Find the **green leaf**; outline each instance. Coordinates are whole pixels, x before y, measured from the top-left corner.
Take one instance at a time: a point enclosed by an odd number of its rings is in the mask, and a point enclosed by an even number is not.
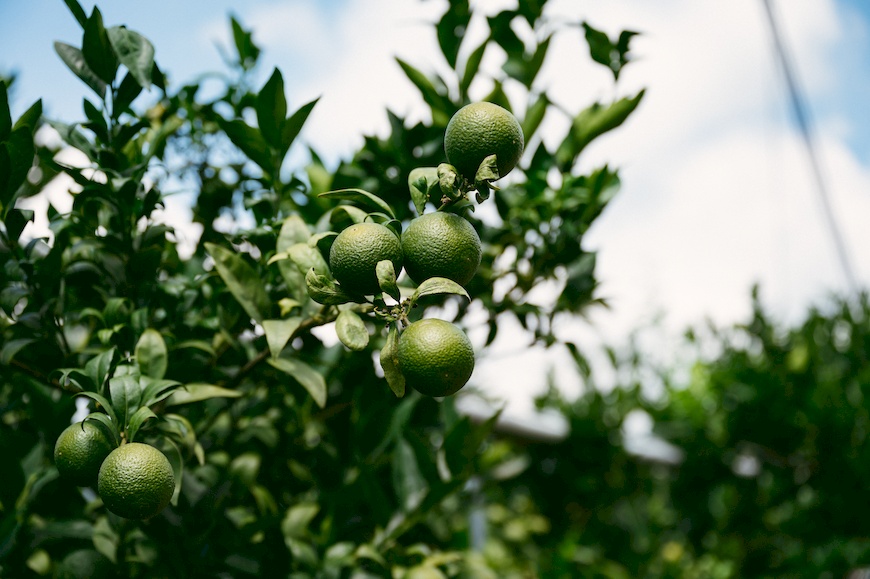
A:
[[[253,42],[251,32],[243,29],[235,17],[231,17],[231,26],[234,40],[239,57],[239,61],[245,69],[249,69],[254,66],[260,54],[260,50]]]
[[[446,278],[437,277],[433,277],[423,281],[416,289],[410,298],[410,302],[412,306],[421,298],[425,296],[444,294],[451,294],[463,296],[470,301],[470,297],[466,290],[456,282]]]
[[[338,233],[333,231],[325,231],[312,235],[308,242],[309,246],[317,248],[323,256],[328,256],[335,239],[338,235]]]
[[[418,88],[424,100],[431,107],[433,118],[433,122],[438,126],[444,126],[449,120],[450,116],[455,109],[454,105],[450,101],[445,95],[438,91],[434,84],[421,72],[401,59],[396,58],[397,62],[414,85]]]
[[[483,57],[490,39],[485,39],[468,57],[466,61],[459,87],[461,94],[466,95],[479,69]]]
[[[300,360],[284,358],[269,358],[268,363],[278,370],[288,374],[302,386],[307,390],[319,407],[324,408],[327,396],[327,389],[325,380],[322,375],[311,367]]]
[[[644,94],[642,89],[636,96],[629,98],[624,98],[607,105],[596,103],[580,112],[573,121],[571,129],[568,135],[559,147],[556,153],[557,162],[563,172],[569,171],[581,151],[593,140],[603,134],[620,126],[639,104]]]
[[[276,320],[264,320],[262,323],[270,352],[273,357],[278,357],[302,321],[301,317],[292,317],[292,318]]]
[[[440,48],[449,65],[455,68],[457,56],[466,30],[468,26],[471,16],[468,0],[453,0],[436,26],[436,32]]]
[[[205,247],[214,260],[216,269],[232,294],[250,317],[260,324],[271,309],[271,304],[260,276],[242,257],[223,247],[212,243],[206,243]]]
[[[182,384],[176,380],[156,379],[147,376],[141,376],[139,380],[142,388],[142,405],[149,407],[165,399],[171,395],[173,391],[180,387]]]
[[[347,294],[336,286],[333,280],[323,275],[316,273],[313,268],[306,275],[305,281],[309,295],[315,302],[325,305],[340,305],[346,303],[360,301],[364,301],[364,298]]]
[[[215,398],[237,398],[242,396],[242,392],[225,388],[210,384],[200,383],[191,383],[179,388],[175,389],[166,401],[166,406],[174,406],[192,403]]]
[[[544,62],[552,36],[551,34],[538,44],[534,52],[530,57],[520,52],[514,55],[510,55],[503,67],[505,73],[521,82],[527,89],[531,89],[532,85]]]
[[[54,45],[56,51],[62,60],[74,74],[78,77],[97,94],[102,98],[105,98],[107,85],[87,64],[81,50],[70,45],[60,42],[55,42]]]
[[[302,106],[284,121],[281,133],[281,147],[282,155],[287,152],[299,134],[308,117],[319,100],[319,97]]]
[[[70,10],[76,20],[82,28],[85,28],[87,21],[87,17],[85,12],[77,0],[64,0],[65,3]]]
[[[384,374],[390,388],[397,397],[404,396],[406,388],[405,379],[399,367],[398,360],[398,343],[399,335],[396,327],[392,326],[389,331],[385,344],[380,353],[380,364],[384,372]]]
[[[501,413],[500,409],[491,417],[479,425],[475,425],[466,417],[457,422],[446,436],[442,448],[446,462],[453,479],[464,478],[470,472],[478,454],[480,446],[493,429]]]
[[[148,376],[157,379],[162,379],[167,369],[168,359],[168,351],[164,340],[160,333],[153,329],[149,328],[143,332],[135,348],[135,354],[136,361],[142,375]]]
[[[376,265],[376,275],[380,289],[398,302],[401,298],[400,292],[396,283],[396,273],[393,265],[390,260],[381,260]]]
[[[130,74],[142,88],[148,89],[151,85],[151,76],[154,65],[154,47],[148,39],[138,33],[121,26],[111,27],[106,31],[110,42],[121,63],[127,68]]]
[[[134,442],[137,433],[147,420],[158,417],[151,409],[146,406],[142,406],[131,416],[126,431],[128,442]]]
[[[302,539],[307,537],[308,533],[308,528],[312,521],[318,513],[320,509],[319,505],[315,503],[302,503],[289,508],[284,518],[281,523],[281,531],[285,538]]]
[[[112,117],[116,119],[123,113],[127,111],[132,103],[141,92],[143,87],[139,84],[139,80],[133,76],[129,71],[124,77],[116,93],[112,103]],[[134,127],[137,125],[130,125]]]
[[[116,412],[109,400],[103,396],[94,392],[88,391],[84,391],[74,395],[89,398],[97,403],[105,412],[108,415],[112,422],[117,424],[120,431],[120,426]]]
[[[0,142],[4,141],[9,135],[12,125],[11,115],[8,98],[8,90],[5,82],[0,81]]]
[[[430,191],[439,184],[438,169],[434,167],[421,167],[413,169],[409,174],[408,182],[411,197],[418,215],[423,215],[426,204],[430,198]]]
[[[65,390],[76,392],[86,391],[95,392],[98,390],[97,385],[88,374],[82,372],[77,368],[60,368],[51,372],[49,376],[52,380],[56,380]],[[3,358],[0,358],[1,363]]]
[[[249,126],[242,120],[228,121],[218,116],[217,123],[236,146],[247,156],[265,171],[269,175],[273,174],[276,170],[268,145],[259,131]]]
[[[529,106],[523,119],[522,128],[525,142],[528,143],[539,127],[550,103],[546,93],[541,93]]]
[[[93,382],[98,391],[102,391],[108,379],[119,362],[118,349],[114,347],[99,354],[87,362],[85,366],[85,371]]]
[[[112,377],[109,381],[109,390],[113,407],[117,414],[119,427],[122,430],[126,428],[130,418],[140,405],[142,397],[142,389],[138,377],[134,375],[124,375]]]
[[[316,248],[312,247],[307,243],[297,243],[287,249],[288,258],[296,265],[300,272],[305,273],[312,269],[317,273],[321,275],[329,275],[330,271],[329,267],[320,251]]]
[[[34,219],[34,211],[14,208],[7,213],[5,221],[6,233],[10,240],[17,240],[22,232],[25,226]]]
[[[392,477],[394,490],[401,506],[407,513],[418,507],[429,490],[428,483],[421,473],[417,461],[413,448],[404,438],[400,437],[397,442],[392,459]]]
[[[350,349],[356,351],[361,351],[365,349],[369,342],[369,334],[364,322],[357,313],[352,310],[342,310],[338,315],[336,319],[336,330],[339,340]]]
[[[347,200],[368,208],[383,212],[392,218],[396,217],[391,207],[385,201],[371,193],[360,189],[351,188],[331,191],[319,194],[318,197],[330,199]]]
[[[39,126],[42,113],[42,100],[39,99],[26,111],[19,118],[15,123],[12,130],[16,130],[22,127],[29,127],[32,134]],[[4,140],[1,136],[0,140]]]
[[[15,194],[27,178],[27,173],[33,165],[35,150],[30,127],[25,126],[13,130],[5,142],[0,144],[0,156],[5,158],[7,169],[0,174],[0,202],[5,207],[11,207]]]
[[[287,106],[285,94],[283,77],[279,69],[275,68],[272,75],[261,90],[257,98],[255,107],[260,131],[266,142],[276,149],[281,150],[282,146],[282,129],[287,112]]]
[[[86,422],[88,420],[93,421],[108,439],[112,440],[116,447],[120,445],[121,440],[117,422],[113,421],[108,414],[101,412],[90,412],[85,418]]]
[[[98,78],[107,83],[113,83],[117,72],[118,62],[107,32],[104,27],[101,12],[95,6],[85,26],[82,47],[82,53],[88,65]]]
[[[177,506],[178,500],[180,493],[183,478],[184,468],[184,463],[182,453],[176,444],[170,439],[163,437],[161,441],[161,449],[169,461],[173,471],[175,486],[172,498],[170,502],[173,506]]]
[[[119,538],[106,517],[103,516],[98,518],[93,527],[93,540],[94,548],[113,563],[117,563],[117,554]]]
[[[596,62],[605,66],[610,69],[614,76],[614,80],[618,80],[621,69],[629,62],[629,46],[631,38],[639,33],[631,31],[622,31],[615,45],[605,33],[592,27],[587,22],[583,22],[585,37],[590,49],[590,57]]]
[[[280,252],[285,251],[294,244],[307,242],[311,235],[309,228],[303,219],[298,215],[294,214],[286,218],[283,222],[279,235],[276,249]]]

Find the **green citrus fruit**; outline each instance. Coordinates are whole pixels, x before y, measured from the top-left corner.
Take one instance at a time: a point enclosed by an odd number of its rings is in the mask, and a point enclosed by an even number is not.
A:
[[[431,277],[446,277],[464,286],[475,275],[481,259],[481,242],[476,230],[467,220],[455,214],[442,212],[436,212],[423,215],[412,220],[402,235],[401,241],[405,269],[412,280],[418,284]]]
[[[403,257],[399,238],[388,228],[381,224],[365,222],[352,225],[343,230],[335,239],[330,251],[329,264],[332,274],[345,291],[363,295],[372,295],[381,291],[377,280],[376,266],[379,261],[388,260],[392,262],[397,277],[402,269]]]
[[[147,519],[161,512],[169,503],[174,491],[175,483],[172,467],[164,454],[153,446],[134,442],[123,445],[112,452],[105,460],[100,468],[98,480],[98,491],[105,505],[112,513],[128,519]]]
[[[474,366],[474,354],[472,346],[466,334],[454,324],[438,319],[431,318],[418,321],[406,328],[399,337],[398,358],[399,367],[408,385],[425,395],[441,397],[454,394],[466,384],[472,373]]]
[[[54,452],[54,458],[56,466],[61,476],[67,480],[79,486],[93,486],[96,482],[100,467],[105,458],[111,453],[115,446],[94,421],[88,420],[70,425],[64,430],[57,439]]]
[[[445,134],[445,152],[448,160],[462,176],[473,181],[479,166],[486,157],[495,154],[499,176],[504,177],[516,166],[522,156],[524,145],[524,139],[522,129],[518,121],[509,111],[492,103],[480,102],[467,105],[455,113],[448,123]]]

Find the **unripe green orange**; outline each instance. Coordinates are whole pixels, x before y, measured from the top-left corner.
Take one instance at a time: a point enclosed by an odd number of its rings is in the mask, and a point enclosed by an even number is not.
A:
[[[405,379],[407,385],[428,396],[440,397],[454,394],[466,384],[472,374],[474,366],[474,352],[470,341],[464,332],[454,324],[438,319],[431,318],[414,322],[404,330],[400,336],[397,350],[399,368]]]
[[[365,222],[351,225],[338,234],[332,245],[329,258],[329,264],[332,274],[344,290],[354,294],[370,295],[381,292],[377,279],[376,268],[378,261],[388,260],[392,262],[397,277],[402,270],[403,258],[399,238],[386,226],[371,222]]]
[[[481,242],[476,230],[468,221],[458,215],[439,211],[422,215],[412,220],[402,235],[401,241],[405,269],[412,280],[418,284],[431,277],[442,277],[450,279],[464,286],[474,277],[481,259]]]
[[[130,519],[147,519],[159,513],[169,504],[175,488],[174,472],[166,456],[156,448],[150,445],[134,442],[123,445],[112,452],[103,463],[100,469],[98,479],[98,491],[107,509],[118,516]]]
[[[462,176],[473,181],[479,166],[486,157],[496,154],[499,177],[504,177],[515,167],[522,157],[524,142],[522,127],[512,113],[497,105],[487,102],[480,102],[467,105],[455,113],[448,123],[445,133],[445,152],[448,160]]]
[[[114,443],[105,435],[103,431],[92,419],[70,425],[65,429],[57,439],[54,451],[54,459],[56,467],[63,478],[79,486],[93,486],[97,481],[97,475],[102,463],[115,447]]]

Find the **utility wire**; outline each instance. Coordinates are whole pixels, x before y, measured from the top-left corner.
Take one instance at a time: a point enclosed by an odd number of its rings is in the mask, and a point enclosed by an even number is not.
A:
[[[765,9],[778,58],[783,71],[793,110],[798,125],[807,151],[815,181],[817,193],[820,199],[827,225],[844,275],[852,293],[857,295],[859,287],[849,256],[845,241],[842,236],[832,209],[827,187],[822,172],[816,149],[814,137],[808,113],[805,105],[785,46],[781,36],[779,30],[770,0],[762,0]]]

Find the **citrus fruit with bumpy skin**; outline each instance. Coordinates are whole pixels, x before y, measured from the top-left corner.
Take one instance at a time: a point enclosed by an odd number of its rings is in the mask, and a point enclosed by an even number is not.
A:
[[[496,154],[499,177],[504,177],[515,167],[522,157],[524,142],[522,129],[516,118],[507,110],[492,103],[480,102],[467,105],[455,113],[448,123],[445,134],[445,152],[449,163],[453,165],[461,175],[473,181],[479,166],[486,157]]]
[[[406,230],[402,233],[401,242],[404,259],[404,267],[411,279],[418,284],[431,277],[442,277],[450,279],[463,286],[474,277],[481,260],[481,242],[476,230],[467,220],[454,213],[436,212],[423,215],[412,220]]]
[[[454,324],[438,319],[431,318],[414,322],[404,330],[400,336],[398,346],[398,364],[407,384],[423,394],[436,397],[452,395],[462,388],[471,376],[474,366],[474,354],[472,346],[466,334]]]
[[[159,513],[169,504],[175,488],[175,482],[172,468],[166,456],[156,448],[146,444],[133,442],[123,445],[112,452],[103,463],[99,471],[98,484],[98,491],[107,509],[115,514],[128,519],[147,519]]]
[[[100,467],[106,457],[111,453],[115,446],[94,421],[85,420],[71,425],[64,430],[57,439],[54,451],[54,458],[55,464],[61,476],[68,481],[80,486],[93,486],[96,482]]]
[[[392,262],[397,277],[400,273],[403,263],[403,257],[399,238],[388,228],[380,224],[369,222],[353,224],[343,230],[335,239],[330,250],[329,264],[332,274],[345,291],[363,295],[372,295],[381,291],[377,280],[376,266],[379,261],[388,260]]]

